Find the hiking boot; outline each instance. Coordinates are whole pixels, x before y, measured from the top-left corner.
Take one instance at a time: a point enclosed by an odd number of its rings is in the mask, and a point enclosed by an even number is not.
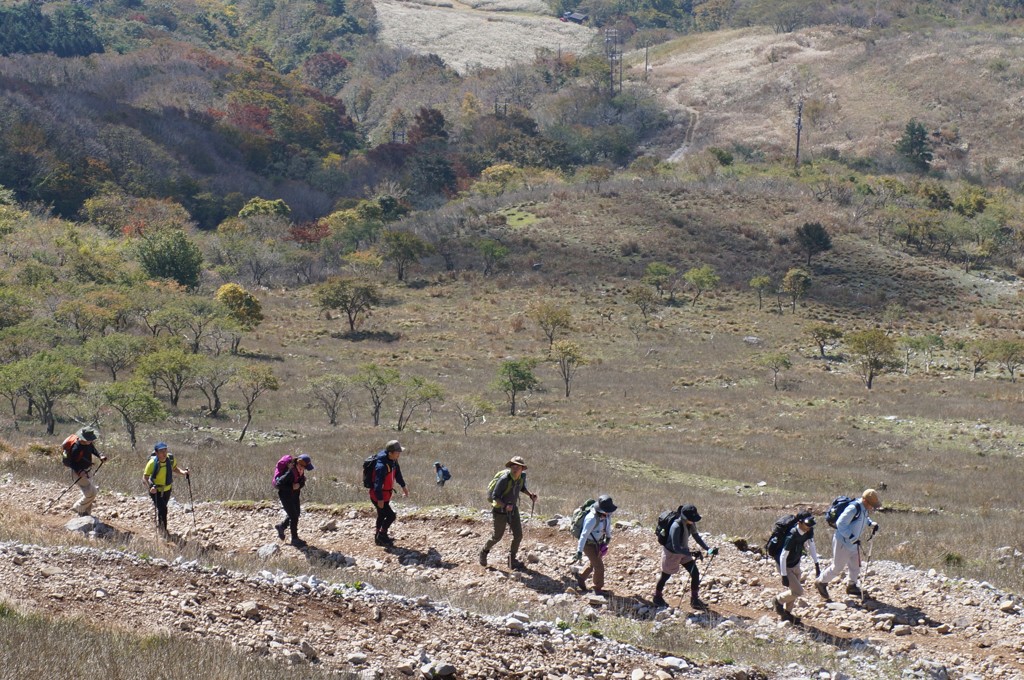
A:
[[[291,545],[298,548],[302,548],[307,546],[306,542],[300,538],[296,536],[291,539]]]
[[[279,540],[285,540],[285,527],[278,523],[275,527]]]
[[[855,584],[849,584],[846,588],[846,593],[853,596],[858,597],[862,597],[863,594],[861,589]]]
[[[479,564],[483,567],[487,567],[488,550],[481,550],[478,555],[479,559]]]
[[[579,573],[574,574],[579,590],[583,593],[587,593],[588,589],[585,578]]]
[[[656,592],[652,600],[654,606],[659,607],[669,607],[668,603],[665,600],[660,592]]]
[[[709,606],[697,596],[692,596],[690,600],[690,605],[693,609],[702,610],[706,610]]]
[[[815,581],[815,587],[820,596],[826,601],[832,601],[828,590],[825,584],[820,582]]]
[[[608,597],[611,596],[611,591],[604,589],[594,589],[593,593],[598,596]]]
[[[789,612],[785,609],[784,605],[776,599],[773,600],[774,608],[775,612],[779,615],[782,620],[788,620],[789,616]]]
[[[527,569],[525,564],[515,558],[509,558],[509,569],[516,571],[526,571]]]

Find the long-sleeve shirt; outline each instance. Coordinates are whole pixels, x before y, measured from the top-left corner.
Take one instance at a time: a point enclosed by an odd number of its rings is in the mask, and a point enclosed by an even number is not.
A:
[[[837,520],[835,537],[839,544],[850,550],[857,550],[857,544],[866,528],[876,525],[869,517],[862,500],[858,499],[849,504]]]
[[[806,533],[802,533],[798,527],[794,527],[787,536],[780,554],[778,564],[781,575],[786,576],[788,568],[796,567],[799,563],[806,545],[814,563],[818,564],[819,558],[816,548],[813,529],[809,529]]]
[[[371,500],[375,502],[381,501],[389,503],[396,482],[403,489],[406,485],[398,461],[392,461],[389,457],[387,452],[382,451],[378,454],[374,472],[374,483],[370,493]]]
[[[298,495],[306,482],[306,478],[304,472],[300,472],[297,465],[289,466],[284,473],[277,478],[276,485],[279,495]],[[293,489],[294,484],[299,484],[299,489]]]
[[[600,545],[611,542],[611,526],[610,515],[598,516],[596,506],[589,511],[584,521],[577,547],[577,552],[582,552],[586,544],[590,542]]]
[[[691,553],[689,546],[689,537],[693,537],[696,543],[701,546],[705,551],[710,549],[696,530],[695,526],[688,524],[682,517],[673,522],[669,530],[669,539],[664,547],[670,552],[676,554],[690,555]]]
[[[92,443],[81,439],[72,445],[69,454],[70,467],[74,473],[78,473],[88,469],[93,465],[92,456],[100,457],[101,455]]]
[[[513,478],[511,470],[501,476],[498,480],[489,496],[493,507],[497,509],[504,509],[507,505],[517,506],[519,501],[520,494],[523,492],[530,494],[527,484],[527,475],[523,472],[517,480]]]

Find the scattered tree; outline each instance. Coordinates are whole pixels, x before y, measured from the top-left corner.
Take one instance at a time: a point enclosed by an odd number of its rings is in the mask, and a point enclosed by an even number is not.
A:
[[[763,354],[757,358],[757,364],[770,370],[773,375],[773,388],[778,391],[778,375],[780,371],[792,369],[792,362],[785,353],[777,352]]]
[[[984,369],[991,357],[991,341],[985,340],[980,340],[971,343],[969,347],[969,357],[972,369],[971,379],[974,380],[979,372]]]
[[[216,294],[216,300],[222,304],[242,331],[253,331],[262,321],[263,317],[261,304],[257,298],[240,285],[233,283],[221,285]],[[242,336],[238,334],[232,339],[231,348],[231,355],[237,355]]]
[[[845,339],[851,353],[857,362],[861,377],[867,389],[872,389],[874,377],[897,368],[899,364],[896,358],[896,348],[894,339],[878,328],[848,334]]]
[[[652,262],[646,267],[643,279],[644,282],[654,287],[661,298],[668,292],[670,301],[674,299],[674,292],[677,270],[669,265],[659,262]]]
[[[401,231],[387,231],[382,234],[381,241],[382,255],[385,261],[390,261],[395,267],[398,282],[405,281],[408,268],[424,257],[432,253],[434,249],[432,245],[414,233]]]
[[[581,348],[577,343],[567,340],[560,340],[553,343],[548,354],[556,364],[563,381],[565,397],[570,398],[571,386],[572,382],[579,367],[586,365],[588,361],[584,355]]]
[[[398,370],[380,366],[374,363],[361,365],[354,379],[355,384],[365,389],[370,397],[373,426],[379,426],[382,406],[387,397],[399,383],[401,378]]]
[[[73,365],[56,352],[44,351],[16,363],[15,373],[22,379],[21,391],[35,408],[40,421],[44,424],[48,435],[53,435],[55,428],[55,406],[61,399],[79,391],[83,374],[81,369]]]
[[[645,322],[648,320],[649,316],[661,303],[660,299],[655,292],[646,286],[635,286],[629,290],[626,294],[627,299],[638,307]]]
[[[795,313],[798,300],[805,295],[810,288],[812,283],[812,279],[809,273],[805,270],[801,268],[793,268],[788,271],[783,279],[780,289],[791,297],[792,312]]]
[[[114,382],[102,386],[101,391],[105,404],[119,414],[131,447],[135,452],[137,444],[137,425],[144,423],[159,422],[167,417],[167,413],[154,394],[151,386],[139,378],[126,381]]]
[[[213,418],[218,416],[222,407],[220,391],[234,379],[239,369],[235,360],[219,356],[211,357],[199,356],[194,364],[190,384],[200,391],[205,397],[207,401],[207,416]]]
[[[807,330],[812,339],[818,347],[822,359],[827,358],[826,351],[829,345],[834,344],[843,338],[843,331],[837,326],[825,323],[820,323],[814,325]]]
[[[999,366],[1003,370],[1008,374],[1012,382],[1016,382],[1016,371],[1024,360],[1024,342],[1016,339],[1000,339],[989,342],[989,355]]]
[[[275,391],[279,389],[279,382],[269,367],[263,366],[246,366],[240,370],[235,379],[236,384],[243,398],[246,414],[246,421],[237,441],[241,442],[246,434],[254,414],[254,404],[262,394],[268,391]]]
[[[140,265],[150,279],[170,279],[190,290],[199,287],[203,258],[198,246],[190,240],[182,229],[169,229],[148,233],[141,238],[137,246],[137,254]]]
[[[756,291],[758,298],[758,309],[761,310],[763,306],[763,296],[766,291],[770,291],[773,286],[773,282],[770,276],[764,275],[758,275],[750,279],[749,286]]]
[[[353,387],[353,382],[351,378],[338,374],[330,374],[316,377],[310,380],[307,390],[324,412],[327,417],[331,426],[337,426],[341,405]]]
[[[538,324],[549,342],[549,352],[555,340],[556,335],[564,331],[572,330],[573,322],[571,311],[566,307],[550,302],[543,302],[535,305],[528,311],[528,317]]]
[[[196,355],[186,353],[181,347],[171,347],[156,351],[142,357],[138,363],[137,373],[149,381],[154,387],[161,386],[167,392],[168,398],[172,406],[177,407],[181,392],[193,377],[198,360]]]
[[[683,279],[696,292],[690,304],[694,307],[702,293],[713,289],[718,285],[720,278],[709,264],[692,268],[685,273]]]
[[[455,408],[459,415],[464,430],[464,434],[468,434],[469,427],[479,422],[485,422],[487,415],[491,414],[494,410],[493,404],[484,398],[477,396],[473,396],[461,400],[455,403]]]
[[[496,383],[496,387],[505,393],[510,409],[510,415],[515,416],[517,412],[517,399],[519,395],[532,390],[541,383],[532,371],[538,362],[530,357],[516,360],[506,360],[500,366]]]
[[[505,260],[509,253],[508,247],[495,240],[486,238],[477,241],[476,248],[483,260],[483,276],[489,276],[494,272],[495,268]]]
[[[417,409],[425,405],[429,410],[434,402],[444,401],[444,391],[440,384],[419,376],[413,376],[399,382],[396,392],[396,397],[399,403],[398,416],[396,430],[403,431],[406,427]]]
[[[314,294],[321,311],[335,309],[343,311],[346,315],[351,333],[355,333],[357,327],[361,322],[363,317],[370,316],[373,308],[381,303],[381,297],[377,287],[373,284],[354,279],[339,277],[334,277],[316,287]]]
[[[112,381],[116,382],[119,372],[131,368],[145,351],[146,341],[141,337],[120,333],[114,333],[109,335],[95,336],[86,341],[83,349],[86,356],[91,362],[102,366],[110,372]]]
[[[912,118],[907,124],[903,134],[896,144],[896,149],[903,157],[907,159],[914,168],[921,172],[928,172],[933,157],[932,146],[928,136],[928,132],[922,124]]]
[[[812,256],[832,249],[832,243],[831,238],[826,229],[820,222],[808,222],[797,228],[795,234],[797,242],[802,250],[807,254],[807,266],[810,267]]]

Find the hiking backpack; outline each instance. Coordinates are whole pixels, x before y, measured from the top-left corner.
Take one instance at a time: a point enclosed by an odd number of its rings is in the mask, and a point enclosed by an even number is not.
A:
[[[834,500],[825,514],[825,518],[828,525],[834,529],[839,518],[849,505],[855,500],[846,496],[837,496]],[[858,507],[855,519],[859,516],[860,511]]]
[[[365,458],[362,466],[363,482],[363,488],[372,489],[374,484],[373,476],[379,454],[380,453],[375,453]]]
[[[443,481],[447,481],[451,479],[451,474],[449,470],[445,466],[441,466],[440,471],[441,478]]]
[[[669,541],[669,534],[672,524],[678,520],[681,515],[682,506],[674,510],[666,510],[659,515],[655,529],[655,532],[658,543],[663,546],[667,545]]]
[[[167,470],[163,486],[172,486],[172,475],[173,469],[175,466],[173,454],[168,454],[166,460]],[[154,464],[153,472],[149,478],[150,483],[154,485],[156,477],[159,472],[161,464],[157,456],[155,454],[151,456],[151,460]]]
[[[581,537],[583,526],[587,517],[592,507],[598,502],[594,499],[588,499],[579,507],[574,510],[571,516],[570,528],[572,536],[578,539]]]
[[[61,446],[61,453],[62,463],[64,466],[71,467],[73,463],[81,461],[81,450],[76,454],[72,454],[72,449],[79,439],[77,432],[68,436],[63,442]]]
[[[277,488],[278,478],[284,474],[287,470],[289,465],[293,462],[293,458],[290,454],[286,454],[276,464],[274,476],[272,482],[272,487]]]
[[[769,555],[776,561],[778,561],[785,544],[785,542],[789,534],[798,521],[796,515],[788,514],[781,517],[775,522],[771,536],[765,545],[765,552]]]
[[[499,481],[503,476],[512,474],[509,470],[502,470],[496,473],[488,485],[487,490],[488,500],[495,500],[493,496]],[[521,478],[526,476],[524,474]]]

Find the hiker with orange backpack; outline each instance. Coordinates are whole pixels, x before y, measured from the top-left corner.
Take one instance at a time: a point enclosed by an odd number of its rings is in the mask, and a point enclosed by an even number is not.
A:
[[[285,540],[285,529],[290,528],[291,538],[291,545],[300,548],[306,547],[307,543],[298,536],[298,522],[300,514],[300,493],[306,482],[305,472],[314,470],[311,458],[308,454],[301,454],[296,457],[286,456],[279,460],[274,477],[273,484],[277,490],[283,508],[286,514],[286,518],[281,523],[274,525],[280,540]]]
[[[166,536],[168,532],[167,525],[168,504],[171,496],[173,472],[177,472],[189,478],[189,470],[178,468],[173,455],[169,453],[167,444],[163,442],[157,442],[154,446],[153,452],[144,469],[143,477],[154,504],[157,515],[158,532]]]
[[[99,453],[95,446],[97,434],[93,428],[85,427],[63,441],[62,463],[69,468],[75,477],[75,484],[81,489],[82,498],[73,505],[71,509],[81,516],[91,515],[92,506],[99,489],[93,480],[91,471],[94,457],[98,458],[102,465],[108,458]]]
[[[401,488],[404,496],[409,496],[409,490],[403,478],[398,460],[404,449],[397,440],[390,440],[376,456],[372,474],[369,496],[375,508],[377,515],[375,528],[374,543],[379,546],[391,546],[394,542],[387,533],[397,516],[390,504],[396,482]]]

